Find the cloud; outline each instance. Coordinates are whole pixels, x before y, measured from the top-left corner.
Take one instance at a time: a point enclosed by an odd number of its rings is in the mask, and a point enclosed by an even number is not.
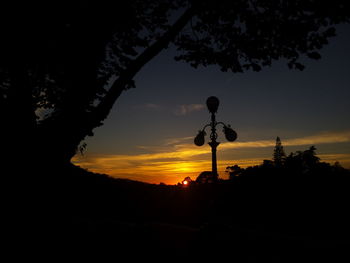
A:
[[[179,116],[183,116],[188,114],[192,112],[204,110],[203,109],[206,107],[202,104],[188,104],[186,105],[178,105],[174,111],[173,111],[175,115]]]
[[[170,138],[165,140],[164,145],[167,146],[177,145],[182,144],[186,142],[187,144],[189,141],[193,141],[193,136],[186,136],[188,137],[174,138]]]
[[[138,109],[154,110],[159,110],[163,107],[161,105],[152,103],[147,103],[145,104],[137,105],[133,108]]]
[[[200,111],[204,109],[206,107],[202,104],[185,104],[181,105],[177,105],[172,111],[173,113],[174,114],[178,116],[183,116],[193,112]],[[166,109],[169,110],[168,108],[163,105],[152,103],[146,103],[144,104],[135,105],[134,108],[135,109],[140,110],[162,110]]]
[[[282,137],[282,144],[285,146],[319,145],[319,144],[342,143],[350,142],[350,131],[342,131],[338,132],[322,132],[315,135],[302,137],[298,138],[284,139]],[[220,146],[221,148],[230,149],[248,148],[275,147],[276,140],[259,140],[257,141],[253,141],[241,142],[237,141],[232,143],[224,143]]]
[[[163,182],[171,184],[177,183],[187,176],[194,178],[202,171],[211,169],[210,147],[197,147],[188,142],[193,137],[184,137],[166,140],[161,146],[153,147],[144,147],[147,153],[130,155],[123,154],[113,155],[94,154],[88,153],[84,156],[77,155],[73,161],[76,164],[93,171],[101,173],[106,173],[115,177],[121,177],[155,183]],[[219,149],[220,156],[218,163],[218,169],[221,176],[225,176],[225,169],[228,165],[237,164],[244,167],[260,164],[264,158],[271,159],[271,154],[265,157],[258,156],[254,149],[270,147],[272,153],[272,149],[275,145],[275,140],[255,140],[257,141],[235,142],[225,142],[220,144]],[[334,143],[345,143],[350,142],[350,131],[343,131],[341,132],[324,132],[310,136],[282,140],[283,146],[291,146],[314,145]],[[350,154],[343,154],[333,153],[331,154],[319,154],[320,159],[331,163],[338,161],[346,167],[350,167]],[[250,158],[239,157],[239,149],[252,149]],[[235,157],[230,153],[235,152]]]
[[[162,107],[160,105],[151,103],[147,103],[146,105],[145,103],[145,108],[152,109],[159,109]]]
[[[311,145],[330,143],[339,143],[350,142],[350,131],[342,131],[340,132],[323,132],[315,135],[299,138],[286,140],[285,144],[286,146],[295,145],[308,145],[313,144]]]

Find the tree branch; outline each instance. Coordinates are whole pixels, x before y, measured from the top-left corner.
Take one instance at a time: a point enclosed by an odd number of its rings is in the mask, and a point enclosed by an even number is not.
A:
[[[112,108],[116,100],[121,94],[125,87],[134,77],[140,70],[140,69],[157,55],[164,49],[169,45],[169,44],[184,27],[193,16],[195,12],[195,5],[193,5],[185,11],[181,16],[162,37],[149,47],[134,60],[133,60],[128,68],[122,72],[117,80],[113,84],[108,92],[97,107],[91,114],[93,115],[90,124],[92,125],[91,129],[101,125],[101,121],[106,119]]]

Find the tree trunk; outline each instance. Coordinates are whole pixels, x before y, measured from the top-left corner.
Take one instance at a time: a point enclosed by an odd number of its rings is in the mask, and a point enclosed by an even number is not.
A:
[[[45,161],[50,162],[46,159],[55,160],[54,163],[61,164],[69,163],[71,159],[75,154],[78,147],[81,142],[87,135],[92,134],[93,129],[102,125],[102,121],[106,119],[114,104],[126,87],[143,66],[151,60],[169,45],[169,44],[190,20],[194,14],[195,9],[193,5],[186,11],[160,39],[150,46],[134,60],[126,70],[122,72],[98,106],[92,111],[88,113],[82,113],[75,116],[67,116],[59,121],[55,120],[52,126],[49,124],[41,130],[39,137],[41,137],[43,152]],[[48,152],[53,156],[46,156]]]
[[[32,88],[29,83],[26,68],[19,61],[18,65],[12,65],[10,72],[10,77],[11,89],[5,102],[5,105],[2,105],[4,110],[2,118],[1,137],[2,142],[1,147],[4,158],[2,161],[5,166],[3,170],[7,171],[14,172],[18,169],[31,165],[30,158],[31,155],[29,151],[35,147],[33,139],[33,136],[35,132],[36,118],[32,97]]]

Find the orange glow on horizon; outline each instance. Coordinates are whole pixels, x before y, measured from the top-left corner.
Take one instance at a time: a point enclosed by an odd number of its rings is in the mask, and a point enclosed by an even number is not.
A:
[[[140,181],[157,184],[161,182],[166,184],[173,185],[181,182],[184,178],[189,177],[194,181],[200,173],[204,171],[211,171],[211,160],[204,160],[183,161],[179,160],[169,161],[158,161],[154,160],[149,162],[145,161],[139,162],[137,165],[129,163],[124,163],[124,156],[117,156],[99,157],[97,156],[85,161],[80,157],[78,156],[74,158],[74,163],[93,172],[105,174],[117,178],[122,178]],[[222,160],[218,161],[218,169],[220,178],[227,179],[228,175],[225,171],[226,167],[230,165],[237,164],[243,167],[260,164],[262,159],[258,159],[228,160]],[[206,157],[210,159],[210,152]]]
[[[157,184],[161,182],[169,185],[173,185],[181,182],[184,178],[189,177],[194,181],[201,172],[211,170],[211,161],[207,160],[202,160],[187,162],[182,161],[164,162],[149,162],[145,161],[137,165],[126,164],[118,160],[118,155],[114,158],[108,157],[106,161],[103,157],[97,157],[89,162],[84,162],[75,157],[74,163],[93,172],[105,174],[117,178],[122,178],[140,181]],[[228,173],[225,172],[227,166],[236,164],[244,168],[261,164],[264,158],[254,158],[250,159],[233,160],[222,160],[218,161],[218,168],[219,178],[228,179]],[[331,163],[338,161],[345,167],[350,167],[350,154],[330,154],[328,155],[319,155],[322,161],[325,161]]]
[[[73,160],[73,163],[89,170],[93,172],[106,174],[116,178],[122,178],[158,184],[161,182],[166,184],[173,185],[183,181],[184,178],[189,177],[194,181],[201,172],[211,170],[211,158],[210,147],[197,147],[188,143],[180,143],[178,139],[173,139],[173,143],[167,143],[162,146],[153,148],[139,147],[148,153],[125,155],[127,154],[110,155],[94,154],[88,153],[84,156],[76,155]],[[225,172],[226,167],[237,164],[243,168],[260,164],[266,159],[271,159],[273,148],[275,144],[275,140],[261,140],[261,141],[222,143],[220,144],[218,154],[218,172],[220,178],[227,179],[229,174]],[[282,141],[284,146],[307,145],[315,145],[325,143],[329,143],[350,142],[350,132],[339,132],[334,134],[326,133],[322,133],[314,136],[285,140]],[[333,163],[338,160],[344,168],[350,168],[350,154],[345,153],[339,154],[318,154],[322,161]],[[251,158],[246,157],[234,158],[233,153],[239,156],[238,152],[243,150],[251,152]],[[257,157],[255,149],[262,148],[266,149],[266,155]]]

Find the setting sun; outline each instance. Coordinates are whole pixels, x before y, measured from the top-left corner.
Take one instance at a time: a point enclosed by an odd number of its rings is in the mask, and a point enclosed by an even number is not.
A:
[[[189,177],[195,180],[201,172],[211,170],[211,159],[209,147],[196,148],[196,146],[190,143],[193,138],[185,139],[173,139],[174,143],[165,142],[159,145],[156,149],[150,148],[144,148],[144,152],[140,154],[125,154],[111,155],[92,154],[88,152],[84,155],[76,155],[73,161],[75,164],[88,169],[94,172],[107,174],[116,178],[124,178],[157,184],[161,182],[168,184],[176,184],[182,181],[184,177]],[[224,179],[229,176],[225,171],[227,166],[231,166],[236,164],[243,168],[260,164],[263,159],[271,159],[274,140],[257,140],[253,141],[240,141],[232,143],[221,143],[218,149],[218,169],[219,177]],[[282,141],[288,150],[294,147],[304,147],[304,145],[317,145],[321,151],[323,145],[339,144],[341,143],[346,144],[350,142],[350,131],[341,131],[343,132],[323,133],[317,133],[311,136],[292,138]],[[332,163],[338,161],[346,167],[350,167],[350,154],[344,153],[334,153],[323,150],[319,157],[324,161]]]

